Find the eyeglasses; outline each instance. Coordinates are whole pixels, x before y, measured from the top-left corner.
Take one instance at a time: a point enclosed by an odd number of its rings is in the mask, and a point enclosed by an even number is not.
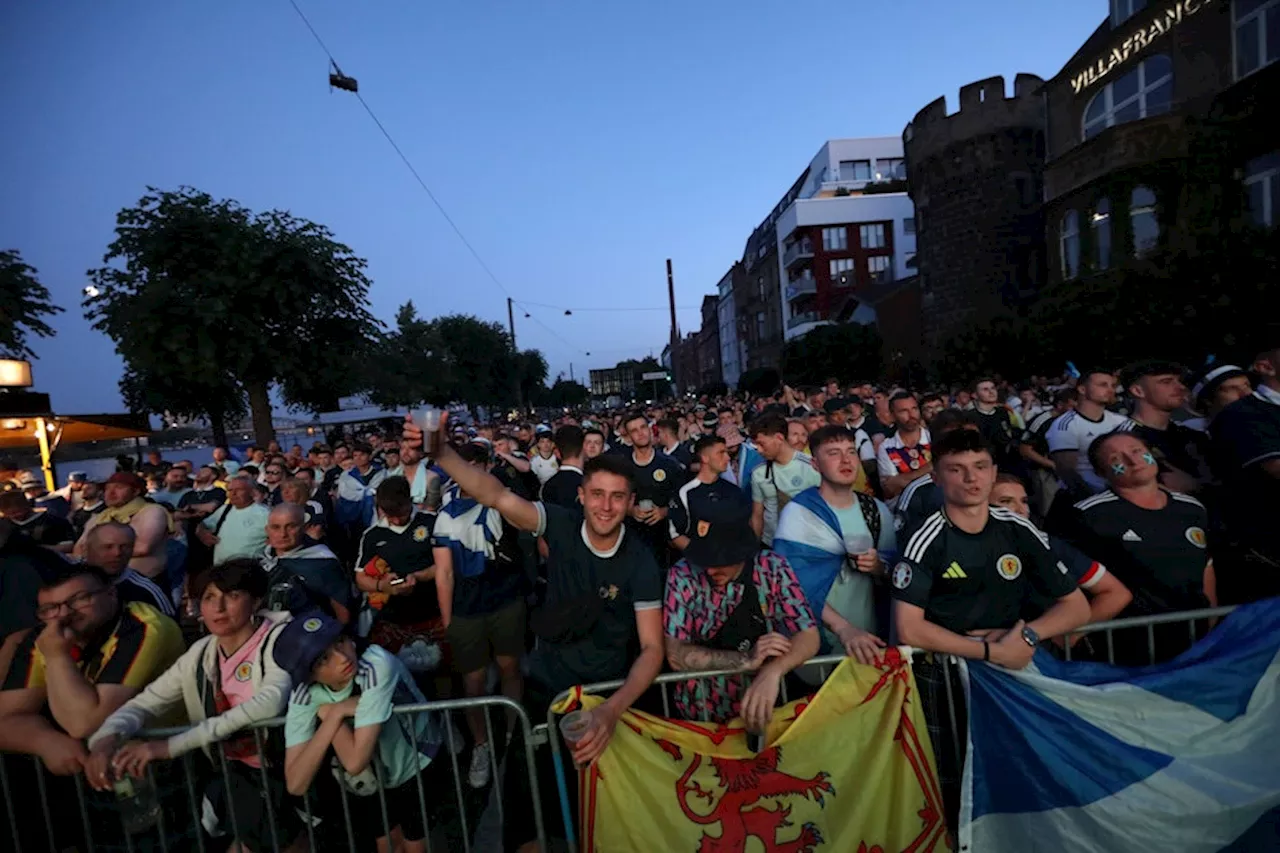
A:
[[[64,606],[70,610],[84,610],[88,608],[94,597],[103,592],[105,588],[89,591],[83,591],[75,594],[63,601],[39,605],[36,610],[36,616],[43,621],[56,617],[61,611]]]
[[[279,469],[267,469],[265,473],[268,475],[273,475],[277,476],[282,475],[283,472]]]

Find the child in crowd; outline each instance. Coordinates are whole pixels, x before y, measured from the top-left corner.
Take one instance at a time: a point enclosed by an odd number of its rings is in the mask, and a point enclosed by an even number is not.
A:
[[[305,792],[327,764],[346,791],[357,846],[363,850],[376,838],[379,853],[392,850],[414,853],[424,852],[429,826],[423,806],[433,811],[432,820],[438,820],[437,808],[450,802],[452,783],[441,745],[446,734],[437,713],[393,713],[394,706],[426,702],[404,663],[379,645],[358,646],[356,641],[342,633],[342,625],[319,610],[297,616],[281,636],[275,650],[277,664],[289,672],[295,685],[287,707],[285,776],[288,790],[297,796]],[[377,794],[380,785],[386,805],[386,824]]]

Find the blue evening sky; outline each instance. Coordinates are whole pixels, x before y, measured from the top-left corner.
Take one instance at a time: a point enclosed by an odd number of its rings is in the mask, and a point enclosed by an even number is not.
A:
[[[945,93],[953,110],[959,86],[995,74],[1054,74],[1108,13],[1104,0],[912,0],[897,3],[731,0],[477,0],[449,3],[414,0],[297,0],[341,64],[489,266],[518,300],[576,308],[635,307],[659,309],[625,314],[530,308],[546,329],[516,313],[518,344],[543,350],[554,377],[660,351],[668,335],[664,259],[674,259],[680,325],[686,332],[699,327],[698,305],[742,251],[745,240],[827,138],[897,135],[918,109]],[[256,209],[283,208],[327,225],[369,263],[374,312],[387,321],[408,298],[427,316],[461,311],[506,323],[505,297],[452,232],[352,95],[327,89],[327,59],[286,0],[114,0],[4,3],[0,15],[0,116],[0,247],[18,249],[63,306],[56,338],[37,343],[36,382],[61,412],[118,411],[120,362],[109,340],[88,328],[79,305],[86,269],[100,264],[119,208],[136,202],[147,184],[170,189],[185,183]]]

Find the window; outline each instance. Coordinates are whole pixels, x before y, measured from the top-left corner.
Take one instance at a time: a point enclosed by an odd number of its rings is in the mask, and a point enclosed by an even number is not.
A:
[[[914,217],[903,219],[903,228],[904,234],[913,235],[916,231],[916,225]]]
[[[1109,267],[1111,252],[1111,222],[1110,217],[1111,211],[1109,199],[1103,198],[1096,203],[1091,219],[1094,246],[1096,254],[1095,265],[1098,270],[1104,270]]]
[[[888,180],[905,179],[906,175],[905,162],[903,158],[879,158],[876,162],[877,179]]]
[[[1133,190],[1130,203],[1130,221],[1133,235],[1134,253],[1136,257],[1140,257],[1155,248],[1159,241],[1160,230],[1157,215],[1155,194],[1146,186],[1139,186]]]
[[[854,259],[850,258],[838,259],[829,261],[829,270],[832,282],[838,282],[840,274],[852,271],[855,265]]]
[[[867,265],[870,276],[870,280],[875,283],[880,283],[892,281],[891,258],[884,256],[874,256],[867,259]]]
[[[756,316],[757,324],[757,341],[762,341],[766,339],[766,329],[765,312],[758,312]]]
[[[824,228],[822,232],[823,238],[823,247],[825,251],[842,251],[848,249],[847,230],[844,226],[836,228]]]
[[[1173,79],[1171,58],[1164,54],[1157,54],[1145,60],[1136,68],[1102,89],[1089,103],[1084,113],[1083,126],[1084,139],[1089,139],[1109,127],[1168,112],[1171,106]]]
[[[1276,152],[1252,161],[1246,166],[1245,172],[1244,185],[1247,196],[1247,206],[1251,221],[1260,227],[1271,227],[1277,225],[1280,214],[1280,152]]]
[[[850,160],[848,161],[840,161],[840,180],[845,181],[868,181],[871,177],[870,160]]]
[[[1237,79],[1242,78],[1280,59],[1280,0],[1235,0],[1233,7],[1235,26],[1235,62]]]
[[[758,297],[760,301],[765,301],[765,281],[763,276],[758,278]]]
[[[1147,6],[1146,0],[1111,0],[1111,22],[1113,27],[1119,26],[1130,17]]]
[[[885,248],[885,240],[885,229],[883,224],[860,225],[860,243],[863,249]]]
[[[1077,276],[1079,268],[1080,242],[1078,214],[1076,210],[1069,210],[1062,218],[1060,233],[1060,247],[1062,267],[1062,274],[1064,279],[1072,279]]]

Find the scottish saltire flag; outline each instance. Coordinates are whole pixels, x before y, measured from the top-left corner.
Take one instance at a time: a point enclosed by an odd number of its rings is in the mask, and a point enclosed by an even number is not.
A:
[[[960,849],[974,851],[1054,851],[1058,853],[1096,853],[1100,851],[1280,851],[1280,598],[1240,607],[1206,638],[1171,663],[1134,669],[1058,661],[1042,651],[1024,672],[1012,672],[981,664],[968,665],[969,741],[960,816]]]
[[[815,614],[820,614],[834,580],[845,564],[846,547],[838,518],[821,496],[818,487],[810,487],[792,498],[780,511],[772,549],[785,557],[796,575]]]
[[[580,771],[580,849],[587,853],[822,853],[940,853],[950,850],[932,750],[908,657],[892,647],[877,668],[845,659],[815,696],[776,709],[762,750],[750,749],[741,719],[722,724],[663,719],[630,709],[622,714],[607,751],[594,766]],[[575,691],[555,709],[562,714],[579,706],[596,707],[602,699]]]

